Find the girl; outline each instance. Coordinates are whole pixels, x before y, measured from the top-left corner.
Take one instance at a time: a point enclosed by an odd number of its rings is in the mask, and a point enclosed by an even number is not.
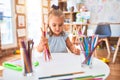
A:
[[[48,17],[48,28],[49,30],[47,34],[47,38],[44,37],[44,36],[43,29],[42,32],[43,34],[42,34],[40,42],[38,46],[37,45],[37,50],[40,52],[42,52],[44,48],[43,46],[48,43],[49,44],[50,52],[53,53],[66,53],[68,52],[68,48],[72,53],[79,55],[80,54],[80,50],[76,48],[75,47],[71,42],[69,38],[67,33],[63,31],[64,25],[64,15],[61,10],[60,10],[58,6],[53,5],[52,8],[53,9],[49,12]]]

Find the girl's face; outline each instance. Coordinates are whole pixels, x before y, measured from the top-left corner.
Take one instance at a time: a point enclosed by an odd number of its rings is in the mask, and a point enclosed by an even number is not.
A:
[[[63,30],[63,26],[64,20],[63,16],[59,17],[58,16],[54,16],[52,15],[49,20],[49,26],[52,31],[54,35],[59,36]]]

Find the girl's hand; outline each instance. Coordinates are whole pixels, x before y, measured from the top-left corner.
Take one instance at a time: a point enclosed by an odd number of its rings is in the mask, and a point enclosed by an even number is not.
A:
[[[76,48],[74,48],[73,53],[77,54],[75,55],[80,55],[80,50]]]
[[[43,47],[44,46],[48,43],[48,39],[45,37],[41,36],[40,43]]]
[[[43,30],[41,27],[41,32],[42,34],[40,38],[40,42],[38,46],[37,45],[37,49],[40,53],[41,52],[44,50],[44,46],[48,43],[48,39],[46,37],[45,27]]]
[[[46,37],[46,33],[47,32],[43,31],[43,29],[41,29],[42,35],[40,41],[41,45],[43,46],[47,44],[48,43],[48,39]]]

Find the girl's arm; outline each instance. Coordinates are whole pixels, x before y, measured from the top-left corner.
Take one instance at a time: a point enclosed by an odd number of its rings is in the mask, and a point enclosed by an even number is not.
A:
[[[80,50],[77,48],[76,48],[74,44],[72,44],[71,40],[70,42],[69,36],[66,40],[66,44],[69,50],[73,53],[77,55],[81,54],[80,53]]]
[[[48,43],[48,39],[44,37],[41,37],[40,42],[37,47],[36,47],[38,52],[43,52],[44,48],[44,45]]]
[[[36,47],[38,52],[42,52],[43,50],[43,44],[41,40],[40,41],[37,47]]]

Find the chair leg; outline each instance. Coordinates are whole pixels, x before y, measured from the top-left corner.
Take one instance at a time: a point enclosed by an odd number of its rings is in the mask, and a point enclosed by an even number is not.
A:
[[[117,43],[117,44],[114,55],[113,54],[113,58],[112,62],[114,63],[117,55],[120,44],[120,36]]]
[[[103,40],[102,38],[97,41],[99,42],[105,41],[105,43],[107,48],[108,56],[107,54],[107,59],[111,58],[110,57],[111,51],[110,53],[110,48],[108,38],[104,38]],[[96,52],[95,51],[95,56],[97,56]]]
[[[97,58],[98,58],[96,51],[96,48],[93,53],[93,56]]]
[[[110,47],[109,43],[108,38],[105,38],[105,41],[108,53],[107,59],[111,58],[110,57],[111,52],[110,51]]]

